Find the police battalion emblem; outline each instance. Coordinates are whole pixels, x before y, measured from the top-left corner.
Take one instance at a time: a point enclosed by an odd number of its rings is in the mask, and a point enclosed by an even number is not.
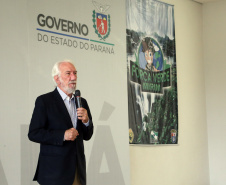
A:
[[[129,143],[132,143],[134,139],[134,133],[132,129],[130,127],[129,132]]]
[[[154,144],[158,144],[158,132],[157,132],[153,130],[150,132],[150,143]]]
[[[93,26],[95,30],[95,32],[98,36],[100,39],[105,41],[105,39],[109,36],[110,32],[110,15],[105,13],[110,7],[109,5],[103,5],[99,3],[95,2],[97,1],[92,1],[94,6],[96,7],[97,11],[93,10]]]

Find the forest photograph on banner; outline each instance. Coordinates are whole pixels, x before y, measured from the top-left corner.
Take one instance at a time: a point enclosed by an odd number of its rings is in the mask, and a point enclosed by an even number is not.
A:
[[[127,67],[128,97],[129,131],[129,140],[130,144],[178,144],[178,105],[177,82],[176,54],[175,41],[174,6],[155,0],[127,0],[127,27],[126,31],[127,39]]]

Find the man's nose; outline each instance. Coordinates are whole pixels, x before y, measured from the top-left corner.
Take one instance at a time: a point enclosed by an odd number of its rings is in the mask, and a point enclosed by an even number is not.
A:
[[[76,80],[77,78],[77,74],[71,74],[71,80]]]

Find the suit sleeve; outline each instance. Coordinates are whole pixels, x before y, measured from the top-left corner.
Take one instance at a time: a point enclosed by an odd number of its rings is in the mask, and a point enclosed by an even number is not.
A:
[[[82,104],[83,106],[87,111],[89,119],[89,126],[84,126],[86,125],[82,124],[83,134],[83,138],[84,140],[88,140],[92,137],[93,133],[93,126],[92,117],[87,101],[85,99],[81,99],[83,100]]]
[[[35,106],[31,120],[28,135],[28,137],[31,141],[43,144],[58,145],[63,145],[63,142],[65,130],[52,130],[48,129],[48,119],[46,107],[43,100],[41,96],[36,99]]]

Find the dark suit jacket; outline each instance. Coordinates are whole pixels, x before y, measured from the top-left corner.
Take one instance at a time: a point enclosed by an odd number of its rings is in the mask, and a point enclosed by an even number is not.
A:
[[[73,141],[64,141],[64,134],[66,130],[73,127],[72,124],[71,119],[63,100],[56,88],[54,91],[40,96],[36,99],[35,107],[33,113],[30,124],[28,136],[30,140],[35,142],[40,143],[40,151],[38,163],[35,175],[33,180],[37,180],[40,184],[57,185],[72,185],[75,177],[75,173],[78,167],[78,173],[81,184],[84,185],[86,184],[86,165],[85,160],[83,140],[89,140],[93,133],[93,128],[92,117],[86,100],[82,98],[82,106],[87,110],[89,118],[89,125],[87,128],[79,119],[77,122],[77,129],[80,135]]]

